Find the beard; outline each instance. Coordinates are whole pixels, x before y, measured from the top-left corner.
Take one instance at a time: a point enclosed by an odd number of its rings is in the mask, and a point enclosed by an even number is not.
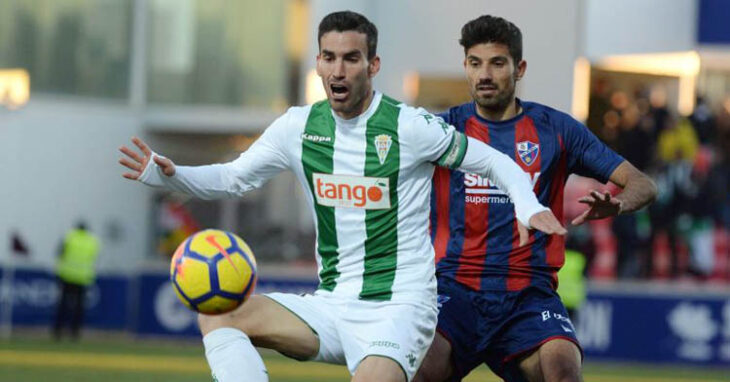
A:
[[[494,112],[503,112],[510,104],[514,97],[516,86],[515,82],[512,82],[509,87],[502,90],[498,89],[498,93],[491,97],[480,96],[475,86],[471,88],[472,97],[479,107]]]

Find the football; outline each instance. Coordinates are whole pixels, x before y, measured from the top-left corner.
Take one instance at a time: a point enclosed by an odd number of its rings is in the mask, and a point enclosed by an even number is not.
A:
[[[179,245],[172,258],[170,268],[170,278],[177,295],[186,306],[195,311],[206,314],[219,314],[231,311],[244,302],[253,291],[256,281],[256,263],[251,249],[241,238],[232,233],[215,229],[208,229],[193,234]]]

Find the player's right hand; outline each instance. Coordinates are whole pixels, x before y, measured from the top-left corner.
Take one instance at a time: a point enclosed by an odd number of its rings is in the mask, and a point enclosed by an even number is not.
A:
[[[119,159],[119,163],[131,170],[131,172],[122,173],[122,176],[127,179],[136,180],[140,177],[150,160],[151,158],[157,164],[166,176],[173,176],[175,173],[175,166],[173,162],[167,158],[162,157],[154,154],[147,145],[140,139],[133,136],[132,141],[139,149],[142,153],[142,156],[126,146],[122,146],[118,149],[126,156]]]

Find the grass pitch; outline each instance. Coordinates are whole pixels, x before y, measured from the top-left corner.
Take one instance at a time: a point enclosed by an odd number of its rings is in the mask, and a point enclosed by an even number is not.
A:
[[[33,382],[37,381],[74,382],[106,381],[111,382],[166,382],[211,381],[209,370],[204,358],[202,346],[199,341],[133,340],[123,336],[109,336],[91,339],[83,339],[79,342],[56,342],[36,336],[0,340],[0,382],[16,381]],[[606,382],[671,382],[730,381],[730,369],[701,370],[696,368],[609,364],[587,362],[584,369],[585,381]],[[294,361],[266,350],[263,354],[272,382],[315,382],[348,381],[350,377],[345,367],[318,363]],[[464,381],[496,382],[500,380],[483,367],[471,373]]]

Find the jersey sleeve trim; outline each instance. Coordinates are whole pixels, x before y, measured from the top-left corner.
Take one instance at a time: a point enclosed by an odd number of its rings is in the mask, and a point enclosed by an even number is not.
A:
[[[609,181],[612,174],[625,160],[623,157],[616,153],[616,157],[606,168],[606,174],[602,174],[596,179],[605,184]]]
[[[451,169],[455,169],[459,167],[463,161],[467,149],[468,143],[467,137],[462,132],[454,131],[451,142],[442,156],[437,161],[437,165]]]

